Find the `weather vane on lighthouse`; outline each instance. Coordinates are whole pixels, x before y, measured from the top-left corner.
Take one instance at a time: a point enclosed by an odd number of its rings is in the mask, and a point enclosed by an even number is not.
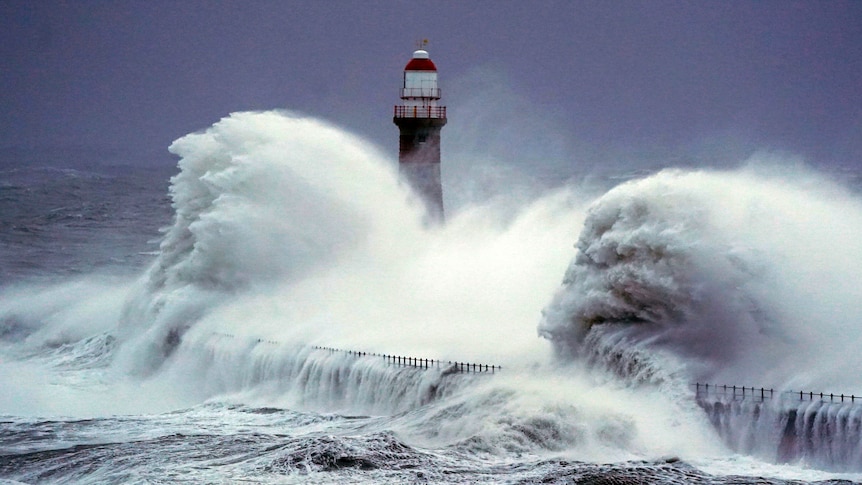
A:
[[[440,131],[447,121],[445,106],[438,105],[441,95],[437,80],[437,69],[424,48],[428,43],[427,38],[417,42],[417,49],[404,69],[401,97],[401,104],[395,106],[393,120],[399,129],[399,173],[422,199],[427,211],[428,221],[432,223],[443,223],[444,217],[440,163]]]

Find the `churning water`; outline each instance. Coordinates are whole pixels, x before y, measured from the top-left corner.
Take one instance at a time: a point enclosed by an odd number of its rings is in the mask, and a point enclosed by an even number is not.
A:
[[[206,483],[247,481],[269,483],[721,483],[837,480],[861,473],[860,414],[854,405],[783,399],[736,401],[725,396],[695,396],[694,382],[723,382],[785,390],[822,389],[851,395],[861,389],[859,349],[862,289],[854,280],[862,270],[862,198],[829,179],[801,168],[774,170],[780,163],[755,163],[733,171],[665,171],[620,185],[603,194],[564,186],[514,206],[503,198],[458,209],[443,228],[424,228],[420,205],[398,180],[393,164],[371,144],[316,119],[281,112],[235,113],[205,131],[178,139],[169,149],[181,159],[164,200],[165,175],[158,171],[61,170],[30,166],[4,169],[0,187],[3,277],[0,299],[0,475],[2,483]],[[464,372],[448,362],[500,365],[494,372]],[[382,355],[432,359],[433,365],[398,365]]]

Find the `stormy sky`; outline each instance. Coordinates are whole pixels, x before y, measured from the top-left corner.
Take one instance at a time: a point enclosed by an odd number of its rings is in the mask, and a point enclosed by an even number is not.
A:
[[[396,157],[397,131],[391,120],[403,68],[419,40],[429,38],[428,50],[438,67],[450,121],[444,132],[444,150],[517,158],[521,164],[566,171],[569,164],[722,164],[761,150],[795,155],[814,165],[862,165],[862,1],[444,1],[440,2],[392,1],[22,1],[0,1],[0,113],[0,154],[7,158],[34,152],[110,158],[122,163],[151,164],[173,161],[166,148],[176,137],[203,129],[233,111],[283,108],[325,118],[373,141]]]

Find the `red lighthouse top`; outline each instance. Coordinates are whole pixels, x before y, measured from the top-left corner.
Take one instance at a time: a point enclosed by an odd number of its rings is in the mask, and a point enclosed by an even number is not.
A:
[[[404,71],[437,71],[435,64],[430,59],[427,51],[420,49],[414,52],[412,58],[405,67]]]
[[[441,91],[438,86],[438,75],[435,64],[429,59],[428,52],[421,48],[413,52],[412,58],[407,64],[403,73],[403,82],[401,92],[402,105],[396,105],[394,117],[396,120],[409,118],[414,119],[435,120],[445,125],[446,114],[444,106],[439,106],[437,101],[441,99]]]

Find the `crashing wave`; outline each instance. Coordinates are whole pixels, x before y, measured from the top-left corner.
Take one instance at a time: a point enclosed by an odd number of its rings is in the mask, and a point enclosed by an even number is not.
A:
[[[565,359],[594,354],[600,339],[587,338],[597,327],[618,329],[606,335],[624,334],[629,347],[644,349],[646,355],[662,348],[682,358],[692,380],[721,376],[728,382],[751,381],[750,375],[760,375],[766,386],[803,385],[798,379],[813,380],[812,368],[837,371],[822,373],[821,378],[835,380],[844,373],[836,366],[823,366],[823,355],[837,357],[835,336],[846,333],[847,320],[860,315],[853,301],[859,297],[856,285],[850,291],[845,277],[858,274],[858,260],[841,257],[847,249],[858,246],[862,230],[862,210],[852,194],[812,174],[772,176],[751,169],[725,172],[667,170],[645,179],[625,183],[608,192],[591,206],[561,287],[544,310],[538,332],[551,341],[558,355]],[[831,382],[810,382],[821,387]]]
[[[269,284],[284,284],[337,264],[341,257],[367,243],[386,221],[418,217],[406,203],[393,207],[392,200],[407,200],[406,193],[375,148],[358,138],[318,120],[286,112],[234,113],[203,132],[190,134],[172,143],[170,151],[180,157],[178,174],[172,178],[170,191],[175,217],[173,226],[167,229],[158,256],[124,310],[121,327],[123,340],[139,339],[133,367],[145,371],[155,368],[176,349],[184,332],[231,295]],[[404,228],[411,224],[393,224]]]

